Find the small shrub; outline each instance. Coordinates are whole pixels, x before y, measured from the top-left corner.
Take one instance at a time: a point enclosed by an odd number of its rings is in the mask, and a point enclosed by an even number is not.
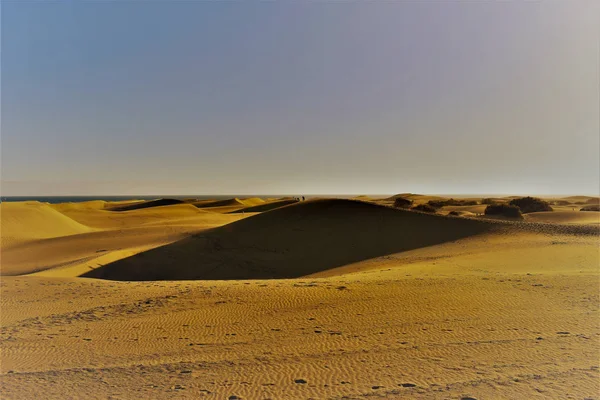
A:
[[[600,205],[589,205],[591,206],[587,206],[580,209],[580,211],[593,211],[600,212]]]
[[[561,206],[567,206],[572,204],[568,201],[564,200],[558,200],[551,202],[552,205]]]
[[[508,217],[513,218],[523,218],[521,211],[519,207],[514,205],[500,204],[492,204],[487,206],[484,212],[485,215],[500,216]]]
[[[400,197],[398,198],[396,198],[394,202],[394,207],[399,208],[410,208],[414,202],[411,200]]]
[[[497,204],[497,201],[491,198],[484,198],[483,200],[482,198],[481,204],[486,205]]]
[[[460,216],[460,213],[457,211],[451,211],[447,214],[449,215],[456,216]]]
[[[538,198],[530,197],[520,198],[511,200],[509,204],[515,206],[519,207],[522,213],[528,213],[546,211],[553,211],[552,207],[545,201]]]
[[[431,213],[435,213],[437,209],[428,204],[420,204],[412,208],[414,210]]]
[[[465,206],[478,205],[477,201],[471,200],[458,200],[454,199],[450,198],[452,199],[440,200],[430,200],[427,204],[435,208],[440,208],[446,206]]]

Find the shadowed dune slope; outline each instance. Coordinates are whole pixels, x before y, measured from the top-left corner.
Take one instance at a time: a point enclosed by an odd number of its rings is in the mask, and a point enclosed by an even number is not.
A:
[[[389,208],[358,201],[333,199],[304,202],[270,211],[184,239],[178,242],[142,253],[93,270],[82,276],[115,280],[262,279],[300,277],[375,257],[437,244],[479,234],[494,228],[494,224],[469,219],[451,218]]]
[[[113,211],[129,211],[147,208],[154,207],[172,205],[179,204],[183,204],[184,202],[183,200],[173,199],[158,199],[156,200],[146,201],[142,202],[109,208],[106,210]]]
[[[247,207],[251,207],[263,204],[266,202],[262,199],[254,197],[256,198],[248,198],[244,199],[234,198],[222,200],[203,200],[193,203],[193,205],[199,208],[228,207],[226,206]]]
[[[30,240],[73,235],[90,231],[90,228],[64,215],[46,204],[37,202],[17,202],[13,203],[3,202],[0,207],[1,233],[1,238],[2,246],[7,246]]]
[[[264,212],[273,210],[288,205],[297,203],[299,201],[292,199],[288,200],[273,201],[255,206],[248,207],[238,210],[234,211],[230,213],[235,213],[260,212]]]

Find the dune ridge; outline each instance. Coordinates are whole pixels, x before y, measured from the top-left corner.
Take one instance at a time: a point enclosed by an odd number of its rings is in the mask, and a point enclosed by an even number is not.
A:
[[[233,211],[229,213],[245,213],[252,212],[250,213],[259,212],[264,212],[273,210],[278,208],[297,203],[299,200],[291,199],[284,200],[278,200],[266,202],[258,205],[246,207],[239,210]]]
[[[257,279],[290,278],[304,276],[366,259],[432,245],[478,234],[494,229],[496,225],[471,219],[449,218],[390,208],[354,200],[326,199],[305,202],[286,206],[184,239],[168,246],[160,247],[91,271],[83,276],[117,280]]]
[[[226,207],[231,206],[250,207],[257,206],[266,202],[264,200],[255,196],[254,198],[248,198],[242,199],[238,198],[234,198],[222,200],[204,200],[192,203],[197,207],[200,208]]]
[[[1,325],[2,359],[0,382],[3,399],[128,398],[172,399],[341,398],[490,399],[594,398],[599,390],[598,352],[600,335],[598,287],[600,228],[592,219],[598,213],[582,213],[569,206],[550,213],[530,213],[525,221],[513,222],[484,219],[459,208],[459,216],[445,216],[450,210],[441,208],[437,215],[393,208],[389,201],[369,201],[325,199],[282,205],[272,198],[257,206],[238,205],[198,208],[191,202],[121,211],[106,210],[115,205],[131,205],[135,202],[50,205],[51,214],[95,229],[74,235],[32,239],[38,226],[35,218],[25,218],[20,229],[30,238],[16,246],[2,247]],[[78,278],[107,272],[107,279],[169,279],[135,282]],[[34,216],[41,204],[33,202],[20,210]],[[2,216],[13,214],[2,205]]]
[[[184,200],[163,198],[164,199],[159,199],[147,201],[132,203],[134,204],[129,204],[107,208],[107,210],[114,211],[129,211],[161,206],[173,205],[178,204],[183,204]]]
[[[35,239],[50,238],[80,234],[91,231],[92,229],[70,218],[46,204],[37,202],[3,202],[0,206],[1,233],[2,247],[10,246]]]

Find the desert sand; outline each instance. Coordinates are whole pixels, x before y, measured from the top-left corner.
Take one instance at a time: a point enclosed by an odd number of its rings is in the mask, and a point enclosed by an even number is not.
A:
[[[600,399],[600,213],[578,211],[597,199],[581,196],[552,199],[554,211],[527,214],[522,222],[481,217],[485,205],[447,206],[432,214],[393,208],[394,197],[374,198],[363,196],[353,199],[316,199],[298,203],[293,199],[171,200],[112,202],[99,201],[58,204],[31,202],[1,204],[1,340],[0,389],[1,399],[188,399],[350,399],[373,398],[457,399]],[[417,204],[442,198],[402,193]]]

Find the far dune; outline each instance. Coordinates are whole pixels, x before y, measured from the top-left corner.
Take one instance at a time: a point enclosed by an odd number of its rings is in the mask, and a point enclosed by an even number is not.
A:
[[[259,212],[264,212],[276,209],[288,205],[297,203],[299,201],[292,199],[287,200],[277,200],[266,202],[262,204],[257,205],[243,208],[238,210],[233,211],[232,213],[236,213]]]
[[[525,217],[526,221],[563,224],[600,224],[600,212],[562,211],[555,211],[551,212],[538,212],[527,214]]]
[[[3,202],[0,206],[2,248],[3,247],[37,239],[66,236],[89,232],[90,228],[79,223],[59,212],[46,204],[35,202],[11,203]]]
[[[131,204],[120,205],[108,208],[108,210],[113,211],[128,211],[154,207],[160,206],[164,206],[178,204],[183,204],[184,202],[183,200],[173,199],[168,199],[160,199],[141,202],[138,202]]]

